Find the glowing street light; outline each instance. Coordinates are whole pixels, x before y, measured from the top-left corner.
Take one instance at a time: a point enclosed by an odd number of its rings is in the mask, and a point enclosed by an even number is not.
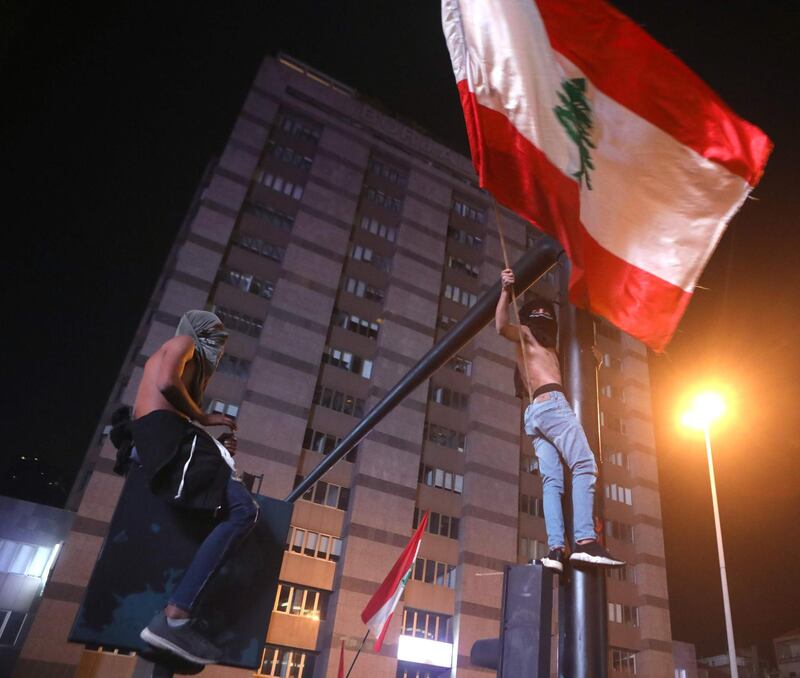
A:
[[[720,520],[710,437],[710,431],[711,425],[722,417],[726,411],[725,401],[719,393],[708,391],[699,394],[692,400],[692,407],[683,414],[681,418],[682,423],[689,428],[703,431],[705,439],[716,531],[726,628],[731,677],[738,678],[738,666],[736,662],[736,652],[733,632],[732,619],[725,563]]]

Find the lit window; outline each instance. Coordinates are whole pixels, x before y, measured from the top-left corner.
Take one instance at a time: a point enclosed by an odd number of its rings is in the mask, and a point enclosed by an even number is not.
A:
[[[271,645],[265,645],[262,655],[261,667],[256,675],[274,678],[312,678],[314,671],[315,655],[307,651],[294,648]]]

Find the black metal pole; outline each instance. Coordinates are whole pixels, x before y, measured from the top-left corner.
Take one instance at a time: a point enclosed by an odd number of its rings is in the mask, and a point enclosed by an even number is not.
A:
[[[559,612],[559,678],[607,678],[607,619],[604,572],[601,568],[581,569],[573,567],[560,589]],[[563,301],[559,315],[562,353],[562,368],[565,388],[576,415],[583,426],[600,468],[599,449],[600,442],[597,373],[592,347],[594,343],[594,322],[590,314],[569,304],[566,293],[567,267],[564,271]],[[602,484],[598,476],[595,497],[595,516],[602,507]],[[572,529],[572,505],[570,500],[565,506],[565,523]]]
[[[368,629],[363,638],[356,654],[352,661],[350,666],[345,677],[345,678],[349,678],[352,670],[359,656],[370,633],[370,629]]]
[[[293,503],[321,478],[327,471],[356,446],[393,408],[451,358],[493,319],[500,292],[499,281],[480,297],[464,318],[460,321],[390,390],[320,464],[311,471],[285,499]],[[557,263],[562,251],[561,245],[547,237],[541,237],[520,259],[513,267],[516,281],[515,287],[519,295]]]

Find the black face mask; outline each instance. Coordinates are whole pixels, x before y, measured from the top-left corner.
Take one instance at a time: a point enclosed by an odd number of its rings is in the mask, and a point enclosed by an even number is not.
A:
[[[555,348],[557,344],[558,328],[557,323],[555,320],[542,316],[530,318],[525,323],[530,330],[537,342],[545,348]]]

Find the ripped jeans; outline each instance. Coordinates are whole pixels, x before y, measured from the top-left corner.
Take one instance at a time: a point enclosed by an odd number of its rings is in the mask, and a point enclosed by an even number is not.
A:
[[[212,530],[200,546],[194,558],[168,602],[186,612],[191,612],[195,606],[206,585],[221,566],[226,558],[235,547],[253,528],[258,520],[259,508],[247,489],[239,480],[231,477],[226,487],[227,515]]]
[[[564,491],[564,472],[561,462],[562,458],[571,471],[574,537],[575,541],[596,538],[593,519],[593,504],[597,473],[597,465],[583,429],[563,393],[559,392],[549,392],[545,401],[533,403],[526,408],[524,416],[525,432],[533,437],[533,443],[543,481],[543,506],[549,548],[563,548],[566,544],[564,523],[561,499]]]

